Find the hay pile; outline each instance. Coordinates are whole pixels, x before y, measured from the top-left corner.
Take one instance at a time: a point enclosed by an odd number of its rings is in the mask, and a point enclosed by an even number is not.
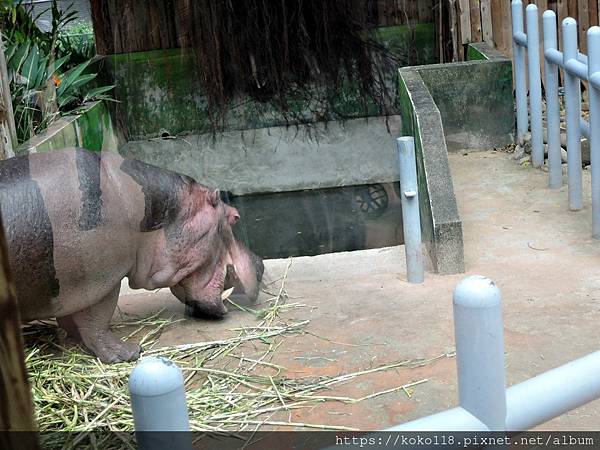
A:
[[[322,393],[332,387],[364,375],[405,366],[422,365],[432,361],[401,361],[363,371],[331,377],[293,378],[286,377],[285,368],[270,362],[287,334],[303,333],[310,320],[288,321],[282,317],[286,310],[304,306],[289,302],[282,282],[281,287],[269,300],[267,307],[259,311],[246,310],[257,315],[257,325],[236,330],[237,336],[228,339],[169,347],[155,348],[157,338],[164,329],[178,321],[162,318],[159,313],[147,318],[126,319],[115,328],[133,329],[128,338],[139,340],[145,350],[143,356],[158,355],[170,358],[183,369],[192,430],[215,432],[254,431],[265,425],[281,427],[320,429],[349,429],[322,424],[298,423],[273,419],[274,415],[331,401],[352,403],[397,391],[410,395],[410,387],[428,381],[421,380],[358,398],[338,397]],[[60,345],[55,325],[50,322],[38,322],[25,327],[26,363],[30,376],[37,418],[44,448],[113,448],[133,448],[133,420],[129,404],[128,379],[134,363],[103,364],[74,344]],[[260,353],[260,357],[250,358],[245,356],[244,348]],[[70,433],[55,433],[58,429]]]

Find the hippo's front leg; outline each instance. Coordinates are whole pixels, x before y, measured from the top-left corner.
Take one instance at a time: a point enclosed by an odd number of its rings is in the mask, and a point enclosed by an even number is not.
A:
[[[110,332],[109,327],[118,299],[120,286],[117,287],[97,303],[85,309],[64,317],[57,318],[57,323],[76,339],[80,339],[87,348],[103,362],[108,363],[137,360],[142,349],[138,344],[130,342],[123,342]]]

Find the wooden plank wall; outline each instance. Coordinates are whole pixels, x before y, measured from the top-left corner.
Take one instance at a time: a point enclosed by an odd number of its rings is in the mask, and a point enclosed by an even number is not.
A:
[[[434,0],[378,0],[374,4],[376,11],[373,12],[377,18],[377,23],[381,26],[387,26],[422,23],[430,23],[434,22],[433,9]]]
[[[149,0],[145,1],[133,0],[90,0],[91,11],[98,53],[101,55],[183,47],[189,45],[187,39],[189,27],[188,15],[190,0]],[[370,6],[370,17],[380,26],[405,25],[434,22],[434,5],[443,0],[373,0],[369,3],[364,3]]]
[[[459,38],[461,44],[466,44],[470,42],[491,42],[498,49],[508,56],[512,54],[511,25],[511,11],[510,0],[458,0],[456,4],[458,8],[458,17],[457,21],[461,32]],[[547,8],[555,11],[559,22],[570,15],[578,21],[580,49],[584,54],[587,50],[585,35],[588,28],[599,24],[600,0],[523,0],[524,9],[528,4],[536,4],[540,12],[540,31],[542,26],[541,15]],[[561,31],[559,26],[559,43],[561,38]],[[459,54],[460,59],[465,56]]]

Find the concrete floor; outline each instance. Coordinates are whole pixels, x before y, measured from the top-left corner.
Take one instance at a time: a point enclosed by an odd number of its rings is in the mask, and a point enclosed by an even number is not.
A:
[[[315,335],[289,335],[276,353],[275,362],[287,368],[287,376],[296,377],[343,374],[406,359],[431,358],[453,350],[452,293],[455,286],[465,275],[480,274],[492,278],[503,292],[507,375],[508,385],[514,384],[600,348],[600,242],[592,239],[588,172],[584,172],[585,210],[577,212],[568,211],[566,186],[554,191],[547,189],[547,173],[520,165],[505,153],[479,152],[449,156],[464,233],[466,274],[451,276],[438,276],[427,272],[424,285],[412,285],[406,282],[403,247],[398,247],[293,259],[285,286],[290,298],[312,307],[293,310],[285,316],[311,320],[307,330]],[[350,405],[330,401],[311,409],[297,410],[282,420],[349,426],[367,430],[384,428],[455,406],[457,399],[455,358],[449,357],[418,368],[403,368],[361,377],[357,382],[344,385],[327,394],[359,397],[425,378],[430,380],[414,388],[412,398],[397,392]],[[225,320],[217,322],[189,320],[171,327],[162,334],[161,343],[168,344],[219,339],[232,333],[229,329],[257,320],[248,314],[234,310]],[[600,400],[539,426],[540,430],[600,430]],[[183,313],[183,306],[167,292],[123,295],[119,304],[125,312],[146,313],[167,306],[168,312]],[[265,262],[270,280],[279,279],[285,271],[288,260],[272,260]]]

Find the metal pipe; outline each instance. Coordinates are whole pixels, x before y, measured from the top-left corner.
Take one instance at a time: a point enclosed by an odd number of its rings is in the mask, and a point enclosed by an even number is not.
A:
[[[597,86],[590,83],[589,88],[589,132],[588,136],[590,147],[591,173],[592,218],[592,234],[595,239],[600,239],[600,91]],[[600,27],[594,26],[587,30],[587,37],[589,53],[588,67],[590,80],[594,74],[600,74]]]
[[[506,429],[513,431],[528,430],[551,419],[596,399],[600,398],[600,352],[596,352],[527,380],[508,389],[507,396],[507,410]]]
[[[454,290],[453,298],[454,320],[459,396],[460,406],[477,418],[492,431],[504,430],[506,414],[506,396],[501,293],[493,281],[481,276],[470,276],[461,281]]]
[[[589,81],[595,88],[600,89],[600,73],[595,72],[592,76],[589,77]]]
[[[529,4],[526,8],[527,42],[528,73],[529,75],[529,99],[531,128],[532,164],[535,167],[541,167],[544,162],[542,107],[541,78],[539,47],[538,12],[537,6],[533,4]]]
[[[581,140],[579,119],[581,115],[581,81],[567,70],[564,70],[565,101],[567,136],[568,189],[569,193],[569,205],[571,210],[579,210],[583,208],[582,189]],[[575,20],[569,17],[562,21],[563,53],[565,65],[571,59],[575,59],[578,53],[577,44],[577,24]]]
[[[167,448],[182,450],[192,449],[192,444],[182,372],[176,364],[163,357],[147,357],[141,359],[133,370],[129,380],[129,386],[135,431],[139,450],[157,450]]]
[[[401,195],[402,212],[407,271],[407,278],[410,283],[422,283],[424,280],[424,272],[422,250],[422,242],[419,203],[415,150],[413,137],[401,137],[397,139],[397,145],[399,157],[399,164]]]
[[[564,62],[564,68],[568,73],[577,77],[582,80],[588,81],[588,68],[587,64],[585,64],[574,58],[570,58]]]
[[[589,140],[590,134],[590,123],[581,117],[580,118],[579,124],[580,128],[580,133]]]
[[[550,49],[545,52],[545,58],[560,67],[564,69],[563,53],[556,49]],[[588,64],[588,58],[585,54],[578,53],[577,60],[579,63],[586,65]],[[546,11],[552,11],[551,9]]]
[[[506,395],[506,415],[505,430],[514,431],[524,431],[544,423],[560,415],[600,398],[600,350],[541,374],[509,388]],[[471,414],[462,408],[458,407],[389,428],[385,431],[487,431],[487,427]]]
[[[559,51],[555,48],[550,48],[544,51],[544,55],[546,60],[559,67],[562,67],[563,61],[563,55],[561,51]],[[546,31],[544,31],[544,40],[546,37]],[[549,10],[545,12],[554,12]],[[544,16],[546,15],[544,12]]]
[[[502,311],[500,291],[491,280],[480,276],[470,276],[460,282],[455,289],[453,301],[459,392],[461,406],[389,428],[384,431],[403,432],[416,431],[475,432],[498,431],[522,431],[530,429],[564,413],[600,398],[600,350],[534,377],[505,390]],[[600,27],[591,34],[600,33]]]
[[[517,44],[524,47],[527,47],[527,35],[523,32],[515,32],[513,36],[514,39]]]
[[[523,10],[521,0],[512,0],[511,11],[512,11],[513,45],[514,71],[515,77],[515,90],[517,117],[517,142],[523,144],[528,128],[527,91],[526,90],[526,72],[525,49],[518,44],[514,37],[523,33]]]
[[[448,410],[389,428],[384,431],[440,431],[444,430],[460,432],[465,431],[485,432],[490,431],[482,422],[462,407],[457,407]]]
[[[562,178],[560,132],[560,117],[558,89],[558,69],[557,65],[550,61],[547,55],[552,54],[552,50],[557,51],[557,28],[556,14],[551,10],[546,10],[543,15],[543,24],[545,67],[544,67],[546,83],[546,101],[548,156],[549,182],[549,187],[554,189],[562,187]]]

